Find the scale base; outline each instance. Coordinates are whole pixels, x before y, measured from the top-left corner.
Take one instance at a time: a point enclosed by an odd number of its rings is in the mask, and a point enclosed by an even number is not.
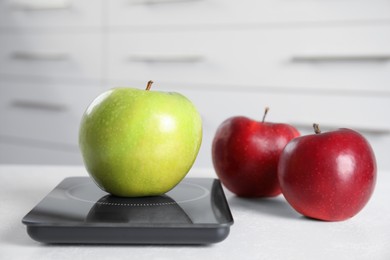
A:
[[[228,236],[233,220],[226,198],[219,180],[210,178],[186,178],[167,194],[161,196],[134,198],[115,197],[99,189],[89,177],[71,177],[64,180],[24,217],[22,221],[27,227],[27,231],[31,238],[42,243],[71,244],[207,244],[220,242]]]

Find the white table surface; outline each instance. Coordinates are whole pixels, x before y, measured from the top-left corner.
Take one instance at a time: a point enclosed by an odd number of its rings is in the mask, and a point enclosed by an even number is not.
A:
[[[324,222],[311,220],[301,216],[290,207],[282,196],[270,199],[242,199],[235,196],[225,190],[235,223],[231,228],[229,236],[222,242],[206,246],[116,245],[112,246],[104,245],[45,245],[34,241],[27,235],[25,226],[21,223],[21,219],[47,194],[65,177],[74,176],[88,176],[83,167],[39,166],[22,166],[0,165],[0,259],[43,259],[96,259],[222,259],[368,259],[372,260],[381,259],[390,259],[390,172],[379,172],[376,189],[373,196],[365,208],[354,218],[341,222]],[[199,170],[193,169],[187,177],[215,177],[213,170]]]

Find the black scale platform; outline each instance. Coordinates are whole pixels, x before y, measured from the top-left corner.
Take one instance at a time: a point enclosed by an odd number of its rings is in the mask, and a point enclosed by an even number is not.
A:
[[[172,190],[164,195],[152,197],[126,198],[112,196],[98,188],[89,177],[71,177],[65,179],[21,220],[27,227],[28,234],[35,240],[45,243],[90,244],[206,244],[220,242],[228,236],[233,220],[227,201],[219,180],[210,178],[186,178]]]

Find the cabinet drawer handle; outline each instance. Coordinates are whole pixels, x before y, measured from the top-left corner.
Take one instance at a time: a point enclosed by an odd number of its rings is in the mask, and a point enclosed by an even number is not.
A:
[[[351,126],[353,127],[345,127],[356,131],[362,134],[374,135],[376,136],[385,135],[389,135],[390,133],[390,129],[388,128],[378,128],[372,127],[374,128],[359,127],[355,127]],[[314,132],[312,124],[309,124],[297,122],[292,122],[290,124],[298,128]],[[324,132],[328,130],[342,128],[342,126],[337,126],[324,124],[320,124],[320,128],[324,130]]]
[[[17,10],[28,11],[42,11],[49,10],[47,11],[54,10],[68,10],[72,7],[70,1],[65,0],[61,1],[42,0],[40,1],[30,1],[24,0],[26,1],[16,1],[11,5],[13,9]]]
[[[133,62],[155,63],[197,63],[202,62],[205,60],[204,56],[196,54],[170,54],[166,55],[154,54],[149,55],[147,54],[136,54],[128,56],[128,59]]]
[[[29,60],[34,61],[32,60],[43,61],[64,61],[69,60],[69,56],[67,53],[55,52],[34,52],[16,51],[11,54],[12,59],[19,60]]]
[[[374,62],[378,63],[382,62],[386,62],[390,61],[390,54],[382,54],[374,55],[376,54],[364,55],[349,55],[345,54],[347,55],[296,55],[291,58],[292,62],[301,63],[321,63],[344,62]]]
[[[132,0],[128,2],[130,3],[128,4],[133,5],[152,5],[167,4],[184,3],[191,2],[200,1],[202,0]]]
[[[36,110],[52,112],[62,112],[67,110],[67,105],[52,103],[40,101],[27,100],[17,99],[17,100],[13,100],[11,103],[11,107],[21,109]]]

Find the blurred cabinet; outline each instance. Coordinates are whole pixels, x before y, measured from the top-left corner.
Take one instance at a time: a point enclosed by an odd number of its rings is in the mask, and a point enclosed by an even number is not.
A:
[[[56,32],[39,34],[30,31],[25,32],[0,35],[0,41],[3,45],[0,51],[0,73],[4,75],[18,77],[36,77],[55,80],[60,79],[66,80],[70,79],[77,80],[100,80],[102,73],[101,37],[99,34],[86,32],[80,33],[60,33]]]
[[[216,89],[248,87],[256,91],[260,87],[294,89],[345,91],[366,91],[380,93],[387,90],[390,83],[390,26],[361,26],[357,27],[339,26],[335,28],[267,28],[259,30],[183,31],[155,32],[110,33],[108,44],[108,77],[125,81],[134,79],[155,78],[159,81],[174,82],[184,85],[214,85]]]
[[[0,135],[5,136],[11,136],[15,138],[28,139],[54,144],[77,145],[77,127],[72,127],[78,125],[82,114],[85,109],[85,105],[91,102],[91,98],[100,92],[95,86],[91,85],[75,86],[71,84],[52,83],[49,85],[45,84],[12,82],[8,83],[2,82],[1,89],[0,103],[1,109],[0,120],[2,123],[0,130]]]
[[[72,164],[78,164],[82,163],[78,148],[78,128],[81,117],[86,107],[102,90],[103,60],[103,36],[102,32],[103,20],[102,15],[103,1],[85,0],[5,0],[0,2],[0,159],[0,163]]]
[[[111,0],[108,7],[109,17],[108,25],[113,27],[158,26],[167,26],[179,28],[186,30],[189,27],[202,26],[203,29],[210,29],[210,26],[227,26],[231,28],[243,25],[249,28],[258,26],[261,27],[272,25],[276,23],[285,26],[289,26],[293,23],[298,23],[311,26],[323,22],[328,24],[337,23],[371,21],[385,20],[390,19],[390,3],[386,0],[341,0],[335,1],[313,0],[297,0],[293,1],[279,0],[168,0]]]
[[[380,167],[390,169],[390,163],[385,158],[387,149],[390,145],[390,121],[386,114],[390,106],[390,2],[383,0],[341,0],[337,1],[307,0],[288,1],[278,0],[110,0],[82,0],[32,1],[8,0],[0,3],[0,79],[1,105],[9,104],[2,109],[1,119],[6,118],[7,126],[0,126],[0,142],[10,146],[24,146],[20,161],[29,161],[62,163],[57,159],[28,160],[31,147],[51,147],[61,154],[66,150],[70,155],[63,163],[81,163],[77,156],[77,130],[82,111],[99,91],[116,86],[128,86],[143,88],[150,79],[155,81],[154,88],[165,91],[176,91],[185,94],[196,104],[202,115],[204,123],[204,140],[195,166],[211,167],[211,142],[217,128],[222,121],[230,116],[241,115],[261,119],[264,106],[271,106],[268,121],[293,123],[305,134],[311,133],[312,122],[320,123],[325,131],[345,126],[356,129],[366,136],[374,147]],[[6,152],[17,150],[0,146],[0,162],[14,157]],[[24,130],[35,122],[30,131]]]
[[[2,0],[0,3],[0,28],[7,29],[13,28],[14,29],[40,29],[44,28],[57,30],[62,29],[70,29],[77,30],[89,28],[97,28],[101,26],[102,18],[103,5],[102,1],[88,0]]]

